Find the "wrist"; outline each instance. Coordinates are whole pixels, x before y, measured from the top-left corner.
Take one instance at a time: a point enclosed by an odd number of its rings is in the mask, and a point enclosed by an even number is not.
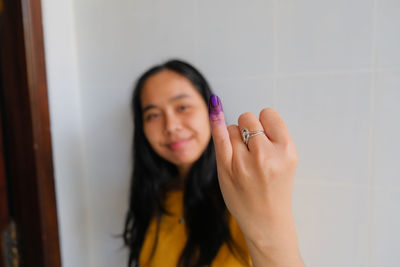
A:
[[[297,235],[293,221],[288,223],[287,221],[282,225],[265,227],[269,231],[260,231],[256,235],[254,231],[252,236],[245,235],[246,242],[253,262],[253,266],[278,266],[303,267],[304,265],[300,255]]]
[[[252,259],[253,265],[255,267],[303,267],[305,266],[302,260],[299,249],[297,239],[297,235],[281,240],[276,241],[259,239],[253,240],[248,240],[246,237],[246,241],[250,255]]]
[[[253,243],[257,246],[261,246],[265,247],[274,246],[283,242],[289,239],[297,238],[293,216],[290,212],[266,214],[261,219],[257,220],[254,219],[243,222],[243,228],[241,227],[243,233],[249,241]]]

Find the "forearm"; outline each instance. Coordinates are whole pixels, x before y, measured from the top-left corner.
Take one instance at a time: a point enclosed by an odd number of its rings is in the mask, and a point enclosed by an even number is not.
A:
[[[256,237],[246,237],[246,241],[253,264],[254,267],[303,267],[305,266],[301,258],[299,250],[297,236],[294,224],[294,222],[285,222],[285,223],[275,226],[270,227],[267,232],[261,234]]]

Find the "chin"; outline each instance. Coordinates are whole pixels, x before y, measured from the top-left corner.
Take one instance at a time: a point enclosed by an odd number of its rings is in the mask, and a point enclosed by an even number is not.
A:
[[[192,159],[188,160],[187,158],[184,160],[174,160],[176,161],[172,163],[175,164],[177,166],[187,165],[191,165],[198,159]]]
[[[180,158],[175,158],[172,160],[168,160],[171,162],[175,165],[178,166],[187,165],[191,165],[196,162],[199,158],[194,155],[192,156],[188,156]]]

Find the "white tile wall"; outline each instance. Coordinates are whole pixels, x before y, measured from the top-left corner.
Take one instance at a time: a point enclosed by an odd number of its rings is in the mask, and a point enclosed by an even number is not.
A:
[[[379,267],[383,266],[388,267],[395,267],[399,266],[400,260],[400,245],[399,241],[400,237],[399,227],[400,223],[400,217],[398,214],[400,199],[400,190],[395,191],[391,190],[376,190],[374,193],[374,200],[372,208],[373,214],[371,231],[372,237],[370,245],[371,245],[371,259],[370,266],[375,267]]]
[[[370,84],[371,78],[369,74],[346,75],[314,75],[298,77],[279,77],[277,84],[277,108],[281,113],[286,122],[299,150],[299,164],[297,176],[299,181],[313,181],[319,183],[368,185],[368,161]]]
[[[302,256],[307,267],[336,267],[340,266],[357,267],[363,267],[368,266],[368,246],[369,242],[368,229],[368,221],[369,197],[366,189],[353,187],[307,184],[295,186],[293,199],[294,203],[294,214]]]
[[[375,101],[376,99],[375,114],[375,134],[374,173],[374,184],[379,187],[383,186],[388,187],[396,187],[400,189],[400,144],[399,140],[400,134],[400,70],[399,72],[385,73],[378,73],[376,80]]]
[[[279,59],[278,64],[279,72],[298,72],[344,70],[355,70],[371,68],[371,58],[373,31],[373,0],[306,0],[302,1],[290,0],[278,1],[277,28],[277,50]]]
[[[256,0],[243,2],[243,0],[225,0],[221,1],[197,1],[198,5],[196,20],[196,60],[199,65],[215,75],[222,77],[263,75],[272,72],[273,68],[273,11],[272,0]]]
[[[245,78],[235,78],[223,79],[212,81],[212,85],[218,95],[221,96],[224,110],[226,114],[227,124],[238,124],[238,117],[245,112],[252,112],[258,116],[260,111],[264,108],[273,106],[274,101],[273,78],[268,76],[261,76],[263,77]]]
[[[394,0],[180,0],[74,0],[72,16],[54,16],[52,12],[61,12],[44,0],[47,7],[44,23],[55,30],[46,32],[47,45],[52,45],[62,32],[55,29],[68,25],[75,35],[70,38],[76,45],[76,53],[73,44],[63,46],[67,55],[74,54],[77,62],[50,60],[48,65],[51,84],[50,91],[62,90],[57,85],[64,85],[62,69],[76,69],[79,74],[77,105],[81,105],[80,115],[59,112],[51,114],[52,121],[63,121],[66,115],[75,117],[78,124],[82,117],[82,149],[71,149],[66,157],[81,158],[85,184],[79,199],[86,200],[76,211],[72,221],[83,221],[89,253],[79,253],[66,244],[62,253],[77,260],[63,260],[64,267],[75,267],[81,257],[82,266],[124,266],[126,259],[120,240],[112,236],[122,229],[126,205],[130,166],[130,152],[132,125],[129,106],[133,82],[140,73],[150,66],[171,57],[183,58],[199,67],[221,98],[230,123],[235,123],[240,113],[247,111],[257,113],[264,107],[275,107],[283,117],[297,145],[300,157],[294,191],[294,210],[303,256],[308,267],[400,266],[398,241],[400,237],[398,204],[400,183],[399,150],[400,116],[400,0]],[[76,166],[64,161],[60,150],[54,152],[58,176],[68,188],[80,187],[79,179],[65,179]],[[57,131],[55,149],[68,146],[65,142],[71,142],[65,131]],[[53,103],[69,103],[58,94],[50,92]],[[58,190],[60,203],[67,203],[70,195]],[[64,227],[61,236],[73,236]],[[82,218],[82,207],[87,207],[86,218]],[[69,210],[66,214],[73,217],[73,212]]]
[[[377,67],[382,68],[400,68],[400,53],[397,52],[400,46],[400,22],[399,18],[400,10],[400,1],[396,0],[377,0],[376,14],[377,18],[377,25],[376,23],[377,31],[377,36],[376,40],[377,50],[377,57],[376,61]]]

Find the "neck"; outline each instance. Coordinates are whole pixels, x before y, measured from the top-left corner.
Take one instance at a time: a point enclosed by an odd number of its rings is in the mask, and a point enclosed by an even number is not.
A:
[[[192,166],[190,165],[184,165],[182,166],[178,166],[179,180],[183,182],[186,178]]]
[[[186,168],[184,169],[179,168],[179,179],[183,181],[186,178],[189,171],[188,167],[186,170]]]

